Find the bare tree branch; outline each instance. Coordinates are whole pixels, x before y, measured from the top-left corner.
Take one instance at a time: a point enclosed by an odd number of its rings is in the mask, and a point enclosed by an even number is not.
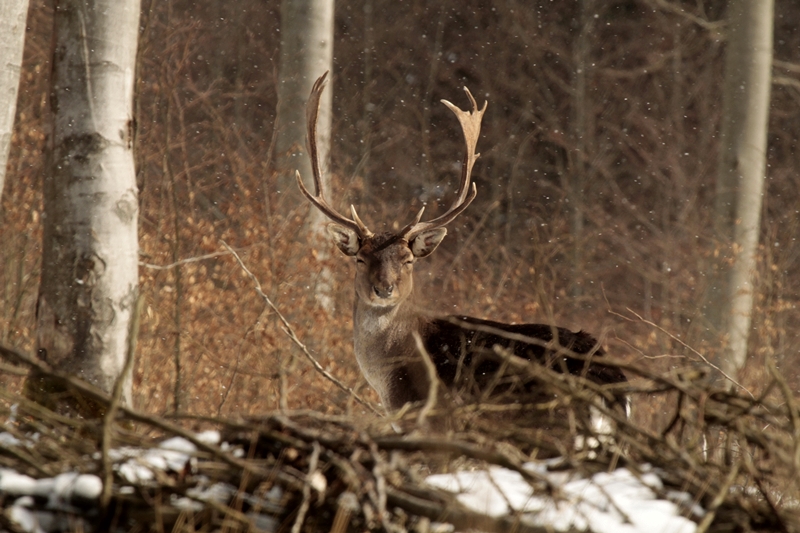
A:
[[[253,273],[247,268],[237,253],[225,242],[221,241],[226,248],[235,258],[240,266],[252,281],[255,287],[257,293],[264,301],[276,314],[283,325],[283,330],[287,335],[300,349],[306,358],[319,373],[343,391],[348,393],[358,402],[369,409],[374,413],[382,417],[382,413],[369,402],[360,397],[352,388],[345,385],[322,367],[322,366],[310,353],[305,345],[300,341],[291,325],[288,321],[267,295],[263,291],[260,283]]]

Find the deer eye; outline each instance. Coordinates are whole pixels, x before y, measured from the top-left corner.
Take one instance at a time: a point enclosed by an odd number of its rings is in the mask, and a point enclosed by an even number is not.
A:
[[[366,263],[364,259],[360,258],[356,258],[357,260],[357,264],[364,264]]]

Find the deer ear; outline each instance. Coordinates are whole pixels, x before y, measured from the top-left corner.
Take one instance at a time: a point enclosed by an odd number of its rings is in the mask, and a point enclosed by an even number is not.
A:
[[[335,245],[347,256],[355,256],[360,248],[359,238],[356,232],[351,229],[332,223],[327,225],[327,230]]]
[[[428,256],[436,249],[443,239],[447,232],[446,228],[437,228],[425,231],[424,231],[417,235],[410,244],[411,250],[415,257],[420,258]]]

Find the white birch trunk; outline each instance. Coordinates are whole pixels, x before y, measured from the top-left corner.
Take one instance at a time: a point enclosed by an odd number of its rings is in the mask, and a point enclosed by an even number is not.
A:
[[[720,326],[726,337],[726,348],[721,361],[721,369],[732,378],[745,365],[754,294],[753,281],[757,258],[765,167],[771,79],[773,40],[773,0],[731,0],[729,7],[721,140],[716,207],[717,226],[724,237],[732,242],[731,265],[727,275],[726,285],[719,301],[711,304],[720,306]]]
[[[278,172],[277,190],[282,197],[288,192],[290,198],[301,198],[295,181],[295,170],[299,170],[307,185],[313,190],[311,167],[306,146],[306,104],[313,82],[325,72],[332,70],[334,5],[333,0],[281,0],[281,44],[279,73],[276,150],[276,161]],[[323,175],[327,176],[330,157],[332,83],[330,74],[328,84],[321,98],[317,132],[317,143]],[[290,209],[298,206],[286,206]]]
[[[42,276],[38,306],[38,343],[40,356],[57,369],[73,374],[109,392],[122,373],[127,353],[130,324],[137,294],[138,278],[138,249],[137,230],[138,202],[132,145],[134,79],[140,7],[140,0],[57,0],[55,9],[53,71],[51,98],[53,125],[50,170],[44,181],[45,225]],[[131,382],[127,375],[123,390],[124,402],[131,403]]]
[[[13,130],[23,54],[28,4],[28,0],[2,0],[0,4],[0,199],[3,193],[8,158]]]
[[[291,214],[308,205],[300,194],[296,183],[295,170],[299,171],[309,189],[313,190],[312,169],[307,148],[306,133],[306,103],[314,81],[326,71],[331,71],[333,67],[334,0],[281,0],[281,46],[278,93],[277,132],[275,147],[276,159],[276,178],[275,189],[279,195],[282,213]],[[317,145],[322,173],[322,193],[330,199],[329,175],[331,136],[331,108],[333,89],[332,76],[329,75],[326,89],[321,96],[317,130]],[[330,245],[323,228],[328,219],[316,209],[309,209],[304,229],[310,245],[315,248],[317,261],[324,262],[329,256]],[[328,312],[333,312],[333,289],[332,272],[323,265],[315,279],[315,297],[322,308]]]

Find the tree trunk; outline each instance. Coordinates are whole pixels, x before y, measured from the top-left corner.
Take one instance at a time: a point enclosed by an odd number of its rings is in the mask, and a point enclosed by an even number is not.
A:
[[[44,234],[42,276],[37,309],[39,355],[58,370],[71,373],[110,393],[119,378],[124,379],[122,399],[131,404],[131,377],[122,375],[129,349],[131,322],[138,290],[137,192],[132,145],[134,76],[140,7],[140,0],[57,0],[55,4],[53,66],[51,97],[53,120],[48,174],[44,179]],[[28,390],[38,400],[55,406],[61,411],[96,417],[100,412],[77,397],[53,395],[57,387],[42,377],[31,377]]]
[[[0,200],[3,192],[8,157],[13,131],[23,52],[28,8],[28,0],[4,0],[0,5]]]
[[[715,227],[725,252],[730,244],[730,252],[722,254],[722,264],[716,277],[715,296],[710,302],[711,322],[725,337],[725,348],[720,361],[721,368],[729,377],[735,377],[746,361],[748,335],[750,330],[753,300],[753,283],[759,234],[764,179],[771,78],[773,27],[773,0],[731,0],[729,7],[720,153],[715,204]]]
[[[584,210],[583,203],[586,185],[590,180],[592,169],[589,160],[593,153],[594,127],[592,104],[588,89],[592,65],[591,57],[591,34],[593,30],[595,9],[594,0],[581,0],[578,34],[574,50],[575,67],[573,109],[573,124],[576,147],[568,179],[567,189],[570,217],[570,232],[572,239],[570,294],[575,299],[579,299],[582,295],[581,277],[585,268],[583,255],[584,237]]]
[[[280,211],[288,215],[295,213],[302,207],[305,213],[306,202],[301,196],[296,182],[295,171],[299,171],[309,189],[313,191],[312,170],[306,143],[306,103],[314,81],[325,72],[332,70],[334,5],[333,0],[281,0],[281,45],[278,94],[276,153],[276,190],[279,196]],[[328,86],[321,96],[317,132],[317,143],[322,179],[323,194],[330,199],[330,186],[328,174],[330,164],[332,79],[329,75]],[[305,224],[304,232],[310,245],[316,249],[316,258],[323,263],[329,256],[330,245],[323,229],[327,219],[317,209],[310,209]],[[321,307],[329,313],[333,310],[331,271],[324,264],[316,277],[315,296]]]
[[[276,189],[283,203],[292,202],[284,206],[287,211],[298,208],[301,199],[295,179],[295,170],[299,170],[308,187],[313,189],[311,166],[306,147],[306,103],[313,83],[323,73],[332,69],[333,46],[333,25],[334,5],[332,0],[283,0],[281,4],[281,44],[279,73],[276,150],[277,181]],[[328,85],[321,98],[317,132],[317,142],[323,175],[327,175],[330,157],[332,83],[330,75]],[[324,186],[329,188],[327,181]]]

